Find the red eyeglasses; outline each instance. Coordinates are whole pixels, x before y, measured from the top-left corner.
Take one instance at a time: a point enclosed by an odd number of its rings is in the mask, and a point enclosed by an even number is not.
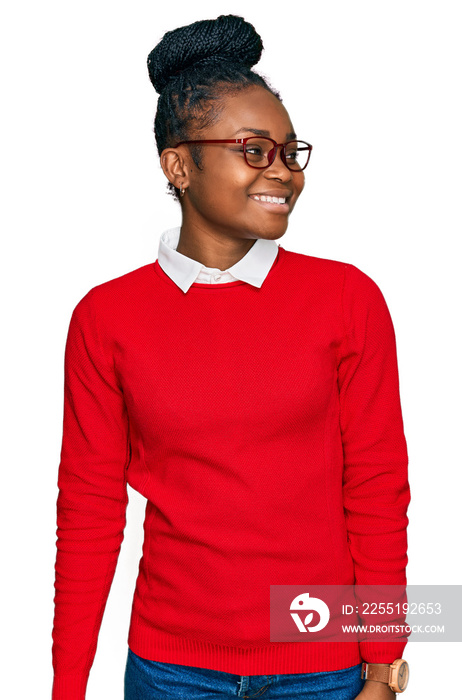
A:
[[[313,146],[306,142],[298,140],[293,140],[280,144],[268,137],[263,137],[253,136],[240,139],[229,139],[195,140],[182,141],[176,144],[175,148],[185,144],[237,144],[242,145],[242,149],[236,149],[237,152],[243,152],[245,160],[248,166],[257,169],[264,169],[270,166],[274,161],[276,157],[278,148],[281,148],[281,158],[285,166],[290,170],[298,173],[307,167]]]

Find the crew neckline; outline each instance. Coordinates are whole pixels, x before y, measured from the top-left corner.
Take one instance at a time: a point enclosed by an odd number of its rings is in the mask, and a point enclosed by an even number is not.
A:
[[[205,283],[195,282],[191,284],[186,294],[192,289],[202,290],[213,289],[220,289],[233,287],[242,285],[253,286],[242,280],[236,280],[231,282],[221,283]],[[263,283],[273,274],[276,269],[279,269],[285,258],[286,250],[280,245],[278,245],[278,253]],[[158,276],[166,283],[179,289],[178,285],[168,276],[160,265],[158,259],[154,263],[154,269]]]

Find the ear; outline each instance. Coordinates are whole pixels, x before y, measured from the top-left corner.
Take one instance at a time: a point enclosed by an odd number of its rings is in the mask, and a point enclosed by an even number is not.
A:
[[[180,147],[179,149],[171,148],[164,149],[161,154],[160,159],[162,169],[169,182],[179,189],[182,187],[185,189],[189,186],[189,171],[186,159]]]

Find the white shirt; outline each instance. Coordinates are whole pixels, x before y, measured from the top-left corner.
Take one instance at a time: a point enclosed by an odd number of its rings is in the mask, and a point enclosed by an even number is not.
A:
[[[176,251],[180,235],[180,226],[166,231],[160,237],[158,252],[158,262],[163,270],[177,285],[185,294],[194,282],[214,284],[232,282],[238,280],[246,282],[257,287],[261,287],[278,254],[278,245],[275,241],[264,239],[257,239],[245,256],[235,264],[223,272],[217,268],[208,268],[201,263]]]

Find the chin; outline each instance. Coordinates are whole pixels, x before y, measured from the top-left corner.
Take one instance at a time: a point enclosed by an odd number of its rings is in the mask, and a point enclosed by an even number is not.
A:
[[[260,237],[265,238],[272,240],[276,240],[280,238],[284,235],[287,230],[288,226],[288,222],[283,223],[281,221],[279,224],[272,227],[268,227],[262,230]]]

